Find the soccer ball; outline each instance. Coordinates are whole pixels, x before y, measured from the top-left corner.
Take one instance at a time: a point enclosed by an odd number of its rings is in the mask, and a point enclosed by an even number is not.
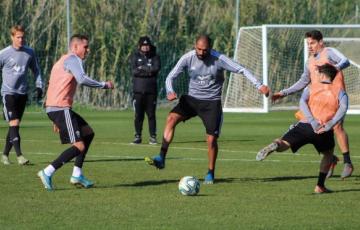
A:
[[[181,179],[179,183],[178,188],[181,194],[184,195],[189,196],[193,196],[198,194],[200,189],[200,183],[198,179],[192,176],[186,176],[182,178]]]

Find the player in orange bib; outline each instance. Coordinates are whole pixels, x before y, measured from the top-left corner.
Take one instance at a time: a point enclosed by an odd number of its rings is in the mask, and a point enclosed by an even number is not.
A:
[[[314,30],[306,33],[305,35],[309,49],[310,56],[304,70],[304,72],[299,80],[293,85],[286,89],[284,89],[279,92],[273,94],[272,99],[273,102],[281,98],[299,91],[310,85],[313,91],[319,90],[322,86],[316,79],[316,71],[317,67],[326,64],[332,64],[338,71],[336,77],[332,85],[340,89],[346,90],[342,70],[350,65],[348,59],[342,54],[334,48],[324,46],[323,37],[320,31]],[[350,156],[348,136],[343,127],[343,119],[339,123],[334,126],[334,130],[339,147],[343,155],[344,163],[344,168],[341,177],[343,179],[351,176],[354,169]],[[333,172],[338,160],[338,159],[335,155],[330,168],[327,177],[332,176]],[[301,120],[303,116],[300,111],[295,114],[297,119]]]
[[[256,159],[259,161],[264,160],[268,155],[274,151],[282,152],[290,148],[294,153],[303,146],[310,143],[313,144],[317,151],[323,155],[320,165],[320,170],[317,184],[314,191],[316,193],[326,193],[332,191],[325,187],[325,181],[330,167],[332,163],[335,144],[333,127],[345,117],[348,105],[348,97],[345,91],[335,84],[338,71],[335,67],[330,64],[325,64],[316,68],[313,78],[313,83],[304,90],[300,100],[300,111],[304,114],[303,118],[280,138],[275,141],[258,152]],[[317,85],[315,87],[315,80]]]
[[[94,183],[83,175],[82,168],[85,158],[95,134],[90,125],[78,114],[73,109],[73,99],[78,85],[82,85],[94,88],[113,89],[115,85],[110,81],[98,81],[91,78],[84,72],[83,61],[89,52],[89,39],[86,35],[76,34],[71,37],[69,47],[69,52],[61,57],[54,65],[51,71],[45,105],[47,115],[54,125],[54,131],[58,132],[62,144],[70,144],[71,146],[64,151],[51,163],[37,174],[45,188],[49,191],[53,191],[52,178],[53,174],[66,163],[75,158],[72,176],[70,178],[70,184],[87,188],[93,187]]]

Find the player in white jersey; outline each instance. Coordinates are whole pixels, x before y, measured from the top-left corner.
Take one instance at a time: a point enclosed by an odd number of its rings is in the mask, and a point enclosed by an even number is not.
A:
[[[206,139],[208,147],[208,171],[205,177],[204,183],[208,184],[212,184],[214,180],[215,165],[218,152],[218,145],[217,140],[219,136],[223,117],[222,115],[221,96],[222,88],[224,80],[224,70],[244,75],[249,80],[259,89],[260,93],[268,96],[270,89],[257,80],[247,69],[226,56],[212,49],[211,48],[211,39],[206,35],[200,35],[196,40],[195,49],[183,55],[167,77],[166,82],[167,98],[170,102],[178,97],[173,88],[173,80],[186,70],[190,79],[189,86],[188,95],[182,95],[178,103],[168,115],[163,135],[162,145],[160,150],[160,154],[152,158],[146,156],[145,161],[149,164],[161,169],[165,167],[165,158],[170,144],[173,139],[176,125],[181,122],[196,116],[200,117],[206,129]]]
[[[43,84],[37,59],[34,50],[29,47],[25,46],[25,31],[23,27],[19,25],[17,25],[10,28],[12,44],[0,51],[0,67],[2,74],[2,80],[1,93],[3,100],[4,107],[3,108],[4,116],[9,125],[9,129],[5,140],[5,144],[1,160],[3,164],[8,165],[10,164],[9,153],[12,147],[14,147],[17,156],[17,160],[20,165],[24,165],[30,162],[23,156],[20,145],[20,138],[19,127],[24,112],[27,99],[28,83],[27,73],[29,68],[31,69],[35,77],[38,100],[41,99],[43,90]]]

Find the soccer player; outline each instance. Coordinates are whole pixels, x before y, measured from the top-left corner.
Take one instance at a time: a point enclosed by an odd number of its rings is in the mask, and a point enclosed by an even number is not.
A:
[[[303,73],[298,81],[293,85],[286,89],[284,89],[279,92],[273,94],[272,99],[274,102],[279,99],[299,91],[307,86],[312,84],[316,78],[315,67],[327,63],[331,64],[339,70],[333,84],[339,85],[345,91],[345,85],[342,70],[350,65],[349,60],[342,54],[334,48],[324,46],[323,37],[322,33],[318,30],[314,30],[306,33],[305,35],[309,49],[310,56]],[[343,127],[343,119],[339,123],[334,126],[334,130],[340,150],[342,151],[344,162],[344,168],[341,177],[343,179],[352,175],[354,168],[350,158],[350,153],[349,149],[348,136]],[[331,177],[338,160],[338,159],[335,155],[328,173],[328,177]]]
[[[29,163],[29,160],[24,157],[22,152],[20,143],[21,141],[19,129],[20,129],[20,123],[26,106],[28,89],[28,80],[27,73],[29,68],[31,69],[35,77],[38,100],[41,100],[43,89],[43,85],[41,73],[35,53],[33,49],[25,45],[25,29],[20,25],[15,25],[10,30],[12,44],[0,51],[0,69],[2,69],[2,79],[1,94],[3,98],[3,106],[4,117],[9,124],[9,128],[5,140],[5,144],[1,160],[3,164],[7,165],[11,164],[9,158],[9,154],[12,147],[14,147],[17,157],[18,165],[25,165]]]
[[[156,47],[152,45],[149,37],[143,35],[138,42],[138,49],[131,55],[131,67],[133,78],[133,105],[135,113],[134,125],[135,127],[135,137],[132,143],[135,144],[139,144],[143,141],[141,137],[144,118],[145,112],[148,118],[149,132],[150,133],[149,144],[157,144],[156,133],[156,115],[157,93],[157,76],[160,69],[160,58],[156,51]]]
[[[71,37],[70,44],[70,51],[59,59],[54,65],[51,72],[45,105],[47,114],[54,125],[54,131],[59,132],[62,144],[71,144],[71,146],[62,153],[50,164],[44,169],[39,171],[37,175],[39,176],[45,188],[50,191],[53,190],[52,181],[52,176],[56,170],[75,157],[75,162],[72,175],[70,179],[71,184],[77,185],[88,188],[93,186],[93,182],[87,179],[82,172],[82,168],[84,160],[94,136],[94,131],[83,118],[72,110],[73,98],[76,90],[77,84],[95,88],[112,89],[114,88],[112,81],[100,82],[92,79],[84,72],[82,59],[84,60],[89,51],[88,43],[89,39],[84,35],[76,34]]]
[[[294,126],[282,137],[278,139],[258,152],[256,159],[261,161],[267,157],[271,152],[276,151],[281,152],[290,148],[294,153],[303,146],[309,143],[313,144],[318,152],[324,155],[320,164],[320,171],[317,184],[314,191],[316,193],[327,193],[332,191],[324,186],[327,174],[332,162],[335,143],[334,140],[334,133],[333,128],[338,122],[342,120],[346,113],[348,104],[348,98],[344,89],[333,83],[338,76],[337,74],[338,70],[330,64],[325,64],[316,68],[312,84],[305,88],[300,100],[300,109],[303,115],[300,121]],[[315,83],[315,77],[317,78]]]
[[[206,35],[200,35],[196,40],[195,45],[195,49],[183,55],[169,74],[166,79],[167,100],[172,101],[178,97],[173,88],[173,80],[186,70],[190,78],[189,85],[188,95],[182,95],[178,103],[170,112],[167,118],[161,147],[160,154],[152,158],[146,157],[145,160],[149,164],[154,166],[159,169],[165,168],[165,159],[170,144],[174,136],[175,128],[181,121],[185,121],[196,116],[200,117],[206,129],[206,138],[208,149],[208,171],[205,177],[204,183],[209,184],[214,183],[215,173],[215,165],[218,152],[218,145],[217,140],[219,136],[223,117],[221,101],[221,96],[224,79],[224,69],[236,73],[242,74],[263,94],[268,96],[270,89],[260,82],[245,68],[226,56],[211,48],[211,39]]]

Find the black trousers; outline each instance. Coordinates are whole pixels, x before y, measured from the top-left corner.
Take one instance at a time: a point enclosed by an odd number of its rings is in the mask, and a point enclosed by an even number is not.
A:
[[[135,117],[134,121],[135,131],[136,135],[140,135],[142,134],[142,130],[145,113],[147,114],[149,127],[149,132],[151,136],[156,136],[156,106],[157,96],[156,94],[138,93],[134,93],[133,104],[134,109],[135,113]]]

